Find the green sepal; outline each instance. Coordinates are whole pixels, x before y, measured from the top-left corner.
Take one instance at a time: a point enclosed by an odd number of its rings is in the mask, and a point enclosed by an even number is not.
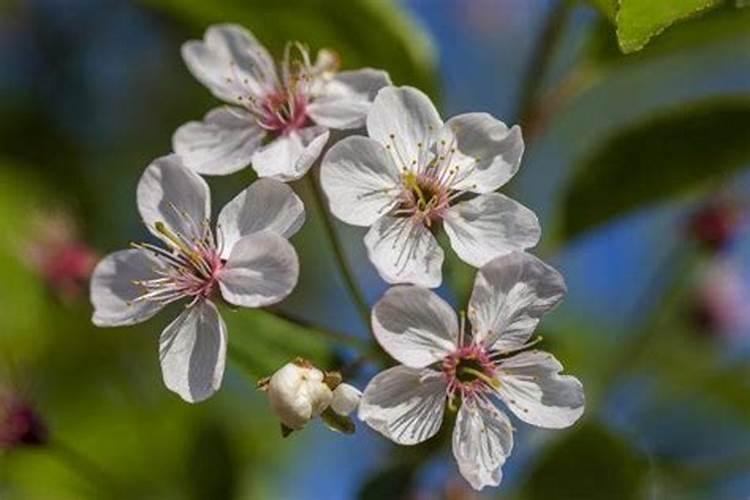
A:
[[[354,434],[355,430],[355,425],[352,418],[338,414],[330,408],[327,408],[321,415],[321,419],[331,430],[345,434]]]
[[[295,431],[295,430],[289,427],[282,423],[280,423],[280,426],[282,438],[286,438]]]

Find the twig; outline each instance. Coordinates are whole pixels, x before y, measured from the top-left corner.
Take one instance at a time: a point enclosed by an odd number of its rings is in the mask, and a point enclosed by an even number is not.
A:
[[[317,210],[320,213],[326,235],[329,241],[338,265],[339,272],[352,300],[353,300],[364,325],[368,328],[370,319],[370,309],[349,267],[340,241],[337,234],[330,214],[326,207],[323,195],[318,184],[311,173],[307,174],[307,178]]]

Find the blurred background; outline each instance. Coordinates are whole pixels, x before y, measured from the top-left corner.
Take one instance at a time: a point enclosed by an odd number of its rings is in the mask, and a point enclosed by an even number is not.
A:
[[[547,0],[211,0],[1,0],[0,11],[0,393],[4,394],[0,423],[0,500],[134,499],[576,499],[750,499],[750,235],[747,227],[750,155],[750,9],[717,0],[602,0],[578,3]],[[98,329],[91,326],[87,279],[98,257],[147,236],[135,209],[135,185],[149,161],[169,152],[174,129],[201,116],[216,103],[190,75],[179,56],[180,45],[217,21],[241,23],[279,56],[287,39],[337,50],[346,69],[370,66],[389,70],[394,83],[418,86],[433,97],[444,117],[468,111],[488,111],[508,124],[522,124],[527,147],[521,171],[505,191],[540,214],[544,233],[536,253],[562,270],[570,291],[565,304],[541,323],[544,343],[586,387],[586,417],[570,430],[551,433],[517,423],[516,447],[505,467],[502,487],[475,494],[459,476],[444,433],[424,445],[398,449],[360,423],[353,437],[332,433],[317,421],[285,440],[256,381],[298,355],[329,369],[345,367],[361,389],[379,366],[357,362],[359,347],[369,348],[370,336],[343,284],[306,184],[291,184],[308,205],[308,224],[292,239],[303,261],[300,285],[280,309],[311,324],[307,329],[262,311],[227,312],[232,357],[222,391],[205,404],[189,406],[162,386],[156,341],[170,314],[132,328]],[[337,223],[352,268],[371,305],[386,289],[366,258],[360,230]],[[464,308],[474,272],[449,256],[440,295]],[[254,179],[250,168],[232,176],[209,179],[217,209]],[[20,438],[7,431],[16,418],[32,424]]]

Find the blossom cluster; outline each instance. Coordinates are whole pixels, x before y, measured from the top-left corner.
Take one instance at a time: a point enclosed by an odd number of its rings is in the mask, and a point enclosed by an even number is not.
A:
[[[300,262],[290,239],[306,221],[303,202],[286,183],[301,178],[316,164],[331,214],[347,224],[369,228],[363,240],[369,258],[383,280],[394,286],[372,308],[372,330],[377,343],[400,364],[376,375],[361,393],[334,372],[324,372],[305,360],[294,360],[260,383],[287,435],[319,416],[336,431],[353,432],[350,413],[398,444],[415,445],[437,434],[446,411],[457,412],[452,446],[461,473],[474,488],[500,484],[503,465],[513,446],[513,425],[499,403],[526,424],[558,429],[572,424],[583,414],[584,396],[579,380],[561,373],[563,367],[552,355],[535,349],[534,331],[542,316],[560,303],[566,288],[559,273],[526,251],[538,243],[542,231],[533,211],[497,191],[518,171],[525,146],[518,126],[510,127],[486,113],[466,113],[443,121],[429,98],[416,88],[393,86],[387,72],[371,68],[340,72],[338,56],[330,50],[320,50],[314,59],[300,43],[289,43],[278,65],[252,34],[238,25],[209,26],[203,39],[184,43],[181,54],[190,72],[223,104],[177,129],[172,140],[173,153],[154,160],[143,172],[136,191],[138,213],[154,238],[106,256],[96,267],[90,284],[94,323],[105,328],[145,322],[173,302],[185,307],[160,335],[159,352],[164,385],[190,403],[204,401],[221,388],[227,352],[227,329],[219,311],[223,302],[238,308],[260,308],[281,302],[296,288]],[[441,284],[444,252],[435,236],[443,229],[456,256],[479,270],[467,313],[460,316],[432,290]],[[251,165],[259,178],[223,207],[212,226],[210,188],[202,176],[232,174]]]

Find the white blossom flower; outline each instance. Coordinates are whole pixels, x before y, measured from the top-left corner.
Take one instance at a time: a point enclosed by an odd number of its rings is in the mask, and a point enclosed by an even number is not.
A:
[[[194,40],[186,42],[182,48],[183,58],[192,74],[211,91],[214,96],[229,105],[212,109],[201,121],[189,122],[178,129],[173,138],[173,148],[189,168],[203,175],[225,175],[241,170],[251,163],[259,176],[286,181],[301,178],[318,157],[328,140],[330,129],[353,129],[363,127],[367,111],[378,89],[390,83],[387,73],[367,68],[354,71],[337,72],[338,60],[333,51],[321,50],[313,64],[306,48],[298,43],[288,44],[278,72],[269,52],[245,29],[237,25],[222,24],[209,27],[202,41]]]
[[[539,427],[562,428],[572,425],[584,412],[584,396],[582,386],[576,378],[560,374],[563,366],[550,354],[532,349],[531,336],[542,315],[556,306],[566,292],[562,277],[553,269],[527,253],[514,252],[493,260],[478,271],[469,307],[471,334],[466,334],[464,318],[459,322],[451,307],[430,290],[413,286],[398,286],[390,289],[373,309],[372,324],[375,336],[382,347],[401,364],[377,374],[365,389],[359,408],[359,417],[374,429],[399,444],[414,445],[434,436],[441,426],[446,405],[458,411],[453,436],[453,452],[461,473],[475,489],[501,483],[503,465],[513,446],[512,425],[506,414],[494,405],[498,399],[522,421]]]
[[[296,285],[299,270],[296,252],[287,239],[300,228],[304,220],[304,208],[300,199],[285,184],[269,179],[258,180],[227,204],[219,214],[216,235],[210,228],[210,195],[208,186],[201,177],[183,166],[176,154],[156,159],[143,173],[137,189],[137,198],[140,215],[149,229],[166,247],[149,244],[132,244],[133,248],[110,254],[97,265],[91,281],[91,300],[94,306],[93,323],[105,327],[137,324],[151,318],[167,304],[185,299],[187,308],[163,331],[160,340],[160,361],[165,385],[188,402],[198,402],[210,397],[221,385],[225,365],[226,345],[226,327],[213,301],[221,297],[233,305],[245,307],[260,307],[282,301]]]
[[[321,182],[334,215],[348,224],[370,227],[365,239],[369,257],[383,279],[389,283],[410,283],[431,288],[439,286],[444,255],[432,231],[442,222],[455,252],[462,260],[475,267],[480,267],[495,257],[535,246],[540,236],[539,222],[533,212],[507,197],[494,191],[507,182],[518,170],[524,147],[519,127],[512,128],[484,113],[462,114],[443,122],[428,97],[418,90],[408,87],[386,87],[378,93],[368,114],[366,124],[369,137],[349,137],[335,144],[324,158],[321,171]],[[472,194],[478,195],[469,199],[463,199]]]

